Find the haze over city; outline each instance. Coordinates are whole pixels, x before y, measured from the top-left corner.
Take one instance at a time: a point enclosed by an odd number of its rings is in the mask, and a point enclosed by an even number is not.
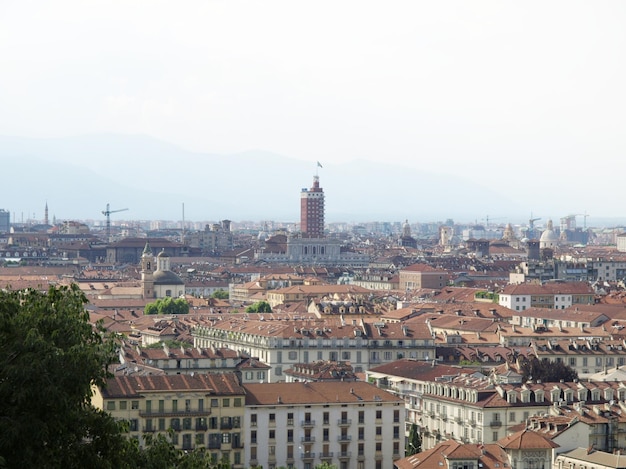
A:
[[[59,218],[98,218],[106,203],[130,209],[124,217],[177,219],[185,202],[188,219],[297,219],[299,188],[309,186],[319,160],[321,183],[328,195],[327,221],[381,219],[424,221],[451,217],[465,221],[489,218],[515,222],[529,219],[532,213],[545,219],[586,212],[590,224],[596,219],[623,217],[615,203],[621,198],[624,144],[620,132],[624,125],[624,60],[626,7],[620,2],[395,2],[388,4],[366,1],[326,2],[246,1],[174,2],[4,2],[0,7],[0,47],[4,65],[0,80],[0,156],[19,176],[0,187],[1,206],[17,215],[41,217],[46,200]]]

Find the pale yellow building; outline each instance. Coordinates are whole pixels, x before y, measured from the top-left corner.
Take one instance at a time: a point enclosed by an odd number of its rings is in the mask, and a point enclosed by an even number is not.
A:
[[[115,419],[128,421],[131,438],[136,438],[142,447],[145,443],[145,435],[161,433],[165,435],[171,429],[170,441],[179,449],[188,450],[204,448],[216,461],[226,457],[233,468],[243,468],[243,430],[245,402],[245,390],[241,386],[235,373],[226,373],[134,376],[118,376],[108,379],[106,388],[95,388],[92,403],[98,408],[108,411]]]

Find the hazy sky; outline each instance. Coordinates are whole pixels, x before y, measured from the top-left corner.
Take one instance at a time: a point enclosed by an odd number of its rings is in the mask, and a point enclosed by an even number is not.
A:
[[[557,195],[575,184],[580,192],[602,192],[595,204],[604,204],[621,196],[621,183],[626,165],[624,135],[626,108],[626,3],[621,1],[437,1],[299,0],[67,1],[1,0],[0,5],[0,134],[20,136],[69,136],[86,133],[113,132],[147,134],[198,152],[227,153],[256,149],[326,164],[364,158],[493,179],[499,186],[532,191],[553,187]],[[588,177],[597,175],[607,181],[590,191]]]

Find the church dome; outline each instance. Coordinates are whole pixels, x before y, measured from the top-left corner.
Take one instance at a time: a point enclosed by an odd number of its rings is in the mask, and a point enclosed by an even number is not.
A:
[[[552,220],[548,220],[547,227],[542,233],[540,239],[540,248],[553,248],[558,244],[559,240],[559,236],[554,232]]]
[[[182,279],[177,275],[173,272],[168,270],[156,270],[153,275],[153,280],[155,285],[183,285],[184,283]]]

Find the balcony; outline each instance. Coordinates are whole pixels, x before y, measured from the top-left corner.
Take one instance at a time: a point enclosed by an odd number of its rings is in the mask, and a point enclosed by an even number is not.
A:
[[[474,420],[469,420],[468,422],[471,427],[475,427],[476,425],[476,421]]]
[[[302,421],[301,422],[301,426],[304,427],[314,427],[315,425],[315,420],[304,420]]]
[[[338,419],[337,424],[338,426],[342,427],[351,425],[352,421],[351,419]]]
[[[332,452],[323,452],[319,454],[319,458],[323,460],[324,459],[332,459],[334,453]]]
[[[491,421],[489,424],[491,428],[500,428],[502,425],[502,421],[498,420],[493,420],[495,421]]]
[[[351,453],[350,451],[346,451],[344,452],[339,452],[337,453],[337,457],[340,459],[347,459],[351,458]]]
[[[315,459],[315,453],[313,452],[304,452],[306,453],[301,453],[301,459],[304,460],[311,460]]]
[[[304,436],[302,437],[301,438],[301,442],[306,443],[311,443],[315,442],[315,436]]]
[[[337,441],[341,443],[342,442],[350,442],[352,438],[351,435],[344,434],[337,436]]]
[[[455,419],[455,422],[458,424],[463,425],[464,421],[462,418],[457,416]]]
[[[170,417],[205,417],[211,415],[211,409],[204,409],[202,410],[180,410],[158,411],[139,411],[139,416],[147,418]]]

